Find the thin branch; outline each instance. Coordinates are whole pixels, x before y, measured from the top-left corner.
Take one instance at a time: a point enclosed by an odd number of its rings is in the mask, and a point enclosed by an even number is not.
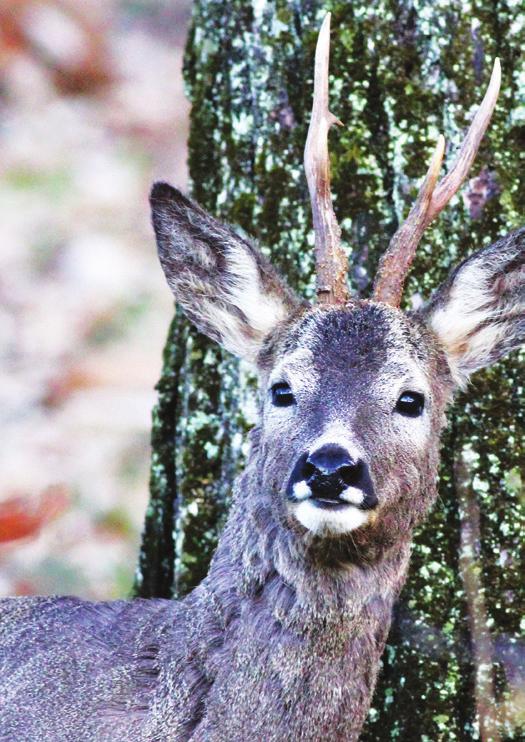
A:
[[[474,161],[495,107],[501,83],[501,73],[500,60],[496,58],[487,92],[471,124],[449,173],[436,185],[444,149],[444,138],[440,135],[428,172],[417,199],[407,218],[392,238],[386,252],[381,259],[376,277],[373,296],[374,300],[395,306],[399,306],[405,281],[419,243],[425,229],[444,208],[463,183]]]
[[[328,131],[333,124],[343,125],[328,109],[328,85],[330,26],[330,12],[325,16],[318,38],[315,57],[314,92],[312,112],[304,154],[304,163],[310,196],[315,234],[315,246],[318,302],[326,304],[344,304],[349,298],[347,283],[348,260],[340,244],[340,230],[334,213],[330,190],[330,176],[328,146]]]
[[[481,579],[480,548],[480,516],[479,507],[471,483],[472,478],[467,451],[461,451],[454,468],[454,476],[460,511],[460,570],[466,598],[475,676],[475,697],[476,709],[482,742],[500,742],[501,737],[499,732],[498,715],[495,693],[493,671],[494,653],[491,636],[488,628],[487,613],[484,597],[484,591]]]

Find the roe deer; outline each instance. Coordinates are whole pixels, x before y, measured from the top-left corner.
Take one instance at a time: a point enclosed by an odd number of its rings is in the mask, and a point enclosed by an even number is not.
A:
[[[463,261],[421,310],[405,314],[399,307],[404,280],[423,231],[461,185],[476,154],[499,92],[499,66],[496,61],[489,88],[449,174],[437,183],[445,143],[441,136],[415,205],[382,259],[371,300],[351,299],[346,290],[346,264],[331,203],[326,135],[334,117],[327,111],[329,16],[321,29],[316,56],[314,103],[305,156],[316,234],[318,305],[312,306],[295,296],[256,248],[167,184],[156,183],[150,197],[161,264],[176,298],[198,328],[230,351],[255,363],[260,379],[260,423],[251,431],[251,450],[245,469],[237,481],[232,509],[206,579],[182,601],[130,600],[95,604],[67,597],[9,599],[0,604],[0,738],[7,740],[126,740],[276,741],[356,740],[367,715],[395,601],[407,574],[412,533],[435,499],[440,433],[447,403],[472,372],[493,363],[523,342],[525,335],[525,229],[518,230]]]

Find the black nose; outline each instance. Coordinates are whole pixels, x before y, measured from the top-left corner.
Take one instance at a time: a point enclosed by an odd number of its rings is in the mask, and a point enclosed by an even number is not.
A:
[[[367,464],[361,459],[352,457],[346,449],[334,444],[327,444],[309,454],[304,464],[303,473],[307,483],[310,487],[315,498],[336,499],[346,487],[351,486],[363,491],[364,499],[361,507],[374,508],[377,502]]]

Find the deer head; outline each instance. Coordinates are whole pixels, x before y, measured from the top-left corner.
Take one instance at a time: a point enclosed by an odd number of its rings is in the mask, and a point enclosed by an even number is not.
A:
[[[448,279],[421,310],[407,313],[399,309],[404,281],[424,230],[457,191],[469,171],[495,105],[500,83],[499,61],[495,63],[489,87],[448,175],[438,182],[445,141],[440,137],[419,195],[404,224],[397,231],[379,265],[372,298],[364,301],[350,296],[347,286],[347,258],[339,243],[340,233],[331,203],[327,140],[328,129],[337,120],[328,110],[329,15],[320,32],[316,55],[313,112],[304,154],[315,228],[318,303],[313,306],[296,296],[254,245],[217,221],[167,183],[156,183],[150,196],[161,264],[177,301],[198,329],[233,353],[257,365],[260,384],[260,421],[247,469],[251,475],[251,488],[269,501],[273,516],[283,530],[311,542],[375,550],[406,538],[434,500],[439,440],[445,409],[456,388],[467,381],[471,373],[493,363],[523,342],[525,335],[525,228],[474,254],[453,270]]]

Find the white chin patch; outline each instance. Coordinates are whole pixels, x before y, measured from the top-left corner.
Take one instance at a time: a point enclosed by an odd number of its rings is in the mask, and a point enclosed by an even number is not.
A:
[[[341,509],[334,510],[321,508],[318,507],[310,501],[304,501],[299,503],[295,509],[294,514],[297,519],[303,526],[316,535],[329,534],[342,534],[355,530],[368,522],[370,515],[370,511],[362,511],[350,505]]]

